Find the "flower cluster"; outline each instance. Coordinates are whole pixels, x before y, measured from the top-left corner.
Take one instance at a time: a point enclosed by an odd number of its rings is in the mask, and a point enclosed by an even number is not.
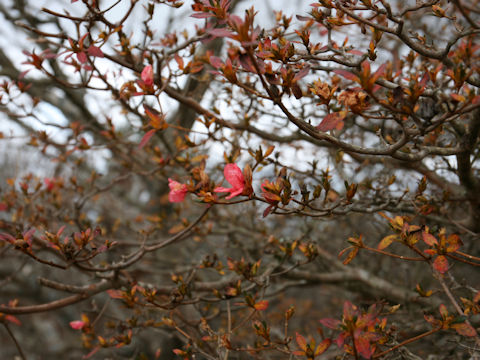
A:
[[[223,187],[219,186],[215,187],[213,191],[219,193],[231,193],[225,198],[228,200],[240,195],[247,196],[251,195],[253,191],[251,184],[252,180],[252,173],[251,168],[247,165],[242,172],[238,165],[233,163],[225,165],[224,172],[225,179],[231,184],[230,188]],[[182,202],[189,191],[187,185],[178,182],[169,178],[169,189],[170,187],[169,198],[169,202]]]
[[[230,193],[225,199],[228,200],[238,196],[252,196],[253,192],[252,183],[252,170],[248,164],[244,168],[243,172],[236,163],[228,163],[224,169],[224,176],[231,187],[216,186],[213,190],[214,193]],[[263,215],[266,216],[281,202],[285,201],[285,195],[288,199],[288,194],[284,194],[285,187],[283,177],[279,176],[275,181],[264,180],[261,186],[262,192],[262,196],[269,205]],[[204,187],[198,191],[199,184],[195,188],[198,190],[194,190],[194,187],[190,188],[185,184],[183,184],[169,178],[169,185],[170,189],[169,198],[169,202],[182,202],[188,192],[194,192],[205,201],[217,201],[216,195],[212,194],[212,188]],[[208,180],[203,179],[202,182],[204,184],[208,183]]]

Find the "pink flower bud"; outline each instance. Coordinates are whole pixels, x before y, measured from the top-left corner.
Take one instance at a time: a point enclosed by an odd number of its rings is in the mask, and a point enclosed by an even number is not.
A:
[[[154,81],[154,78],[153,69],[151,65],[146,65],[148,66],[145,66],[141,73],[141,78],[144,83],[148,86],[152,86]]]
[[[69,323],[72,329],[79,330],[80,330],[87,324],[83,321],[78,320],[76,321],[72,321]]]

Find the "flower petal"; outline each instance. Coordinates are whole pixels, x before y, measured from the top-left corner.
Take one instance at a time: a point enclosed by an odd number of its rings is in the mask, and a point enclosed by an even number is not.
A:
[[[154,80],[153,69],[151,65],[146,65],[148,66],[145,66],[141,73],[141,78],[144,83],[148,86],[152,86]]]
[[[169,186],[170,190],[169,195],[169,201],[172,202],[182,202],[188,192],[187,186],[169,178]]]
[[[235,188],[229,189],[229,192],[231,192],[231,194],[225,198],[228,200],[236,196],[241,195],[243,191],[243,187],[239,189],[233,189]]]
[[[216,187],[214,190],[214,192],[218,192],[222,193],[227,192],[232,192],[233,189],[231,188],[220,187]]]
[[[83,328],[86,324],[84,321],[76,320],[78,321],[71,321],[70,324],[71,328],[77,330],[79,330]]]
[[[241,170],[238,166],[239,165],[232,163],[230,163],[225,166],[224,171],[224,175],[227,181],[235,188],[239,188],[241,187],[243,189],[245,182],[243,174]]]

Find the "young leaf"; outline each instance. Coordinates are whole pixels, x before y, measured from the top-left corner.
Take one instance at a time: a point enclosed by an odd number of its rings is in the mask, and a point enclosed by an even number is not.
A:
[[[339,112],[335,112],[327,115],[322,121],[316,128],[321,131],[325,132],[328,131],[335,129],[340,130],[343,128],[344,124],[343,120],[346,116]]]
[[[338,69],[333,71],[335,73],[342,76],[347,79],[350,80],[357,82],[361,82],[360,81],[359,77],[352,73],[348,71],[342,69]]]
[[[314,355],[316,356],[321,354],[327,350],[330,346],[332,342],[331,339],[327,339],[329,338],[325,339],[316,347]]]
[[[359,336],[359,337],[355,339],[355,346],[359,354],[366,359],[371,359],[371,358],[373,354],[373,349],[368,339],[362,336]]]
[[[439,273],[443,274],[448,271],[448,262],[447,258],[443,255],[438,255],[434,261],[433,266]]]
[[[267,309],[268,307],[269,302],[267,300],[263,300],[258,302],[254,304],[254,306],[256,310],[263,311]]]
[[[103,58],[104,56],[103,52],[102,51],[99,47],[92,45],[87,49],[87,52],[90,56]]]
[[[433,246],[438,244],[438,242],[436,238],[431,234],[424,231],[422,231],[422,238],[425,243],[430,246]]]
[[[294,78],[294,82],[295,82],[301,79],[307,75],[308,75],[309,71],[310,71],[310,67],[308,66],[306,66],[296,74]]]
[[[343,263],[345,265],[349,264],[356,256],[359,250],[359,248],[357,247],[353,247],[353,249],[352,249],[344,260]]]
[[[395,241],[399,238],[397,234],[392,234],[385,237],[384,237],[378,245],[378,249],[381,250],[382,250],[388,247],[391,243]]]
[[[12,315],[6,315],[5,318],[6,320],[19,326],[21,325],[21,321],[16,317]]]
[[[442,303],[439,307],[439,311],[443,319],[446,319],[448,316],[448,311],[445,305],[443,304]]]
[[[456,330],[458,334],[463,335],[461,336],[473,337],[477,335],[476,330],[470,325],[465,322],[462,323],[452,324],[451,327],[452,328]]]
[[[341,323],[341,321],[337,319],[329,318],[326,318],[319,320],[319,322],[326,327],[332,329],[336,330],[339,326]]]
[[[305,338],[300,334],[297,331],[296,336],[296,341],[298,346],[304,351],[306,351],[307,347],[307,342]]]
[[[140,149],[144,147],[155,133],[158,130],[156,129],[152,129],[145,133],[145,134],[140,142],[138,146],[138,149]]]

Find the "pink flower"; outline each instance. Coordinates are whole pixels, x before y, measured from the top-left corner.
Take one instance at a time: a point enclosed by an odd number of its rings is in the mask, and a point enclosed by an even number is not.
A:
[[[152,86],[154,81],[154,78],[153,69],[151,65],[146,65],[148,66],[145,66],[141,73],[141,78],[144,83],[148,86]]]
[[[241,170],[235,163],[230,163],[225,166],[224,170],[224,174],[225,178],[232,186],[231,188],[218,187],[213,190],[216,192],[227,192],[231,194],[225,199],[230,199],[243,193],[245,188],[245,178]]]
[[[72,321],[69,323],[72,329],[79,330],[80,330],[87,324],[83,321],[78,320],[76,321]]]
[[[55,178],[44,178],[44,182],[46,186],[46,190],[49,192],[51,192],[55,186],[56,185],[55,180]]]
[[[187,186],[184,184],[182,184],[169,178],[168,180],[169,182],[169,186],[170,190],[169,195],[169,201],[172,202],[182,202],[188,192]]]

